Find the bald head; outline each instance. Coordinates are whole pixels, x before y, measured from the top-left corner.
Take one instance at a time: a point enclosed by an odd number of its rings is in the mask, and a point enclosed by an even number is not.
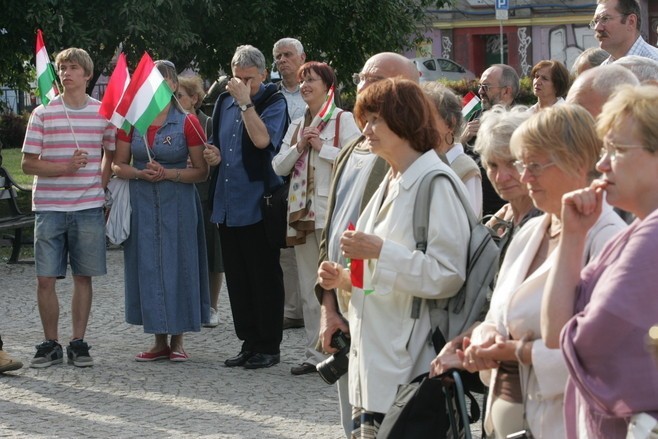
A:
[[[362,79],[357,88],[358,93],[363,90],[372,83],[385,78],[391,78],[399,76],[417,83],[419,82],[419,72],[411,60],[401,55],[390,52],[383,52],[375,55],[367,60],[360,74]]]
[[[602,108],[605,103],[613,93],[616,87],[622,84],[639,85],[638,79],[628,70],[620,66],[610,64],[589,69],[580,74],[573,83],[569,91],[566,99],[567,103],[577,104],[583,107],[595,118],[600,114]]]

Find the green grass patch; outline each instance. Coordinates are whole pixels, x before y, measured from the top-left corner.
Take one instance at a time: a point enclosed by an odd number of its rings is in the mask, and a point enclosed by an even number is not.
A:
[[[1,153],[3,160],[2,166],[7,169],[15,181],[22,186],[29,188],[32,186],[33,176],[23,174],[21,167],[22,154],[20,149],[16,148],[11,149],[2,149]]]

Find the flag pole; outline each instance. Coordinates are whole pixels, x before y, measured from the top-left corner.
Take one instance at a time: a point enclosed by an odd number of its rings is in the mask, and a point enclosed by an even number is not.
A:
[[[172,95],[175,101],[178,105],[181,110],[182,108],[184,112],[185,110],[185,118],[188,119],[188,117],[191,113],[186,111],[182,105],[177,97],[175,92],[172,92]],[[205,132],[203,136],[202,136],[199,132],[195,125],[191,122],[190,118],[190,123],[195,132],[201,140],[205,137]],[[206,142],[204,142],[204,148],[208,149],[207,148],[206,143],[207,143],[207,139],[206,137]]]

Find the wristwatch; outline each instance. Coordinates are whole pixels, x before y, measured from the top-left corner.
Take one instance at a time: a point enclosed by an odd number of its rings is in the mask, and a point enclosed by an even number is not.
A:
[[[253,103],[249,103],[244,105],[239,105],[239,108],[241,112],[245,112],[248,108],[255,106],[254,105]]]

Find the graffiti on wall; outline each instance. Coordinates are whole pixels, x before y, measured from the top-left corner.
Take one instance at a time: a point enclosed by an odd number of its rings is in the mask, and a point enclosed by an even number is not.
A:
[[[577,57],[586,49],[592,47],[598,47],[598,43],[594,37],[594,32],[585,25],[565,25],[551,28],[549,32],[549,53],[550,59],[561,61],[570,69]]]
[[[452,50],[452,42],[449,36],[442,36],[441,40],[442,46],[442,55],[440,55],[444,58],[453,59],[451,58]]]
[[[522,74],[522,76],[527,76],[531,69],[532,65],[528,63],[528,54],[532,39],[527,33],[528,27],[521,27],[517,29],[517,36],[519,41],[519,45],[518,49],[519,53],[519,62]]]

